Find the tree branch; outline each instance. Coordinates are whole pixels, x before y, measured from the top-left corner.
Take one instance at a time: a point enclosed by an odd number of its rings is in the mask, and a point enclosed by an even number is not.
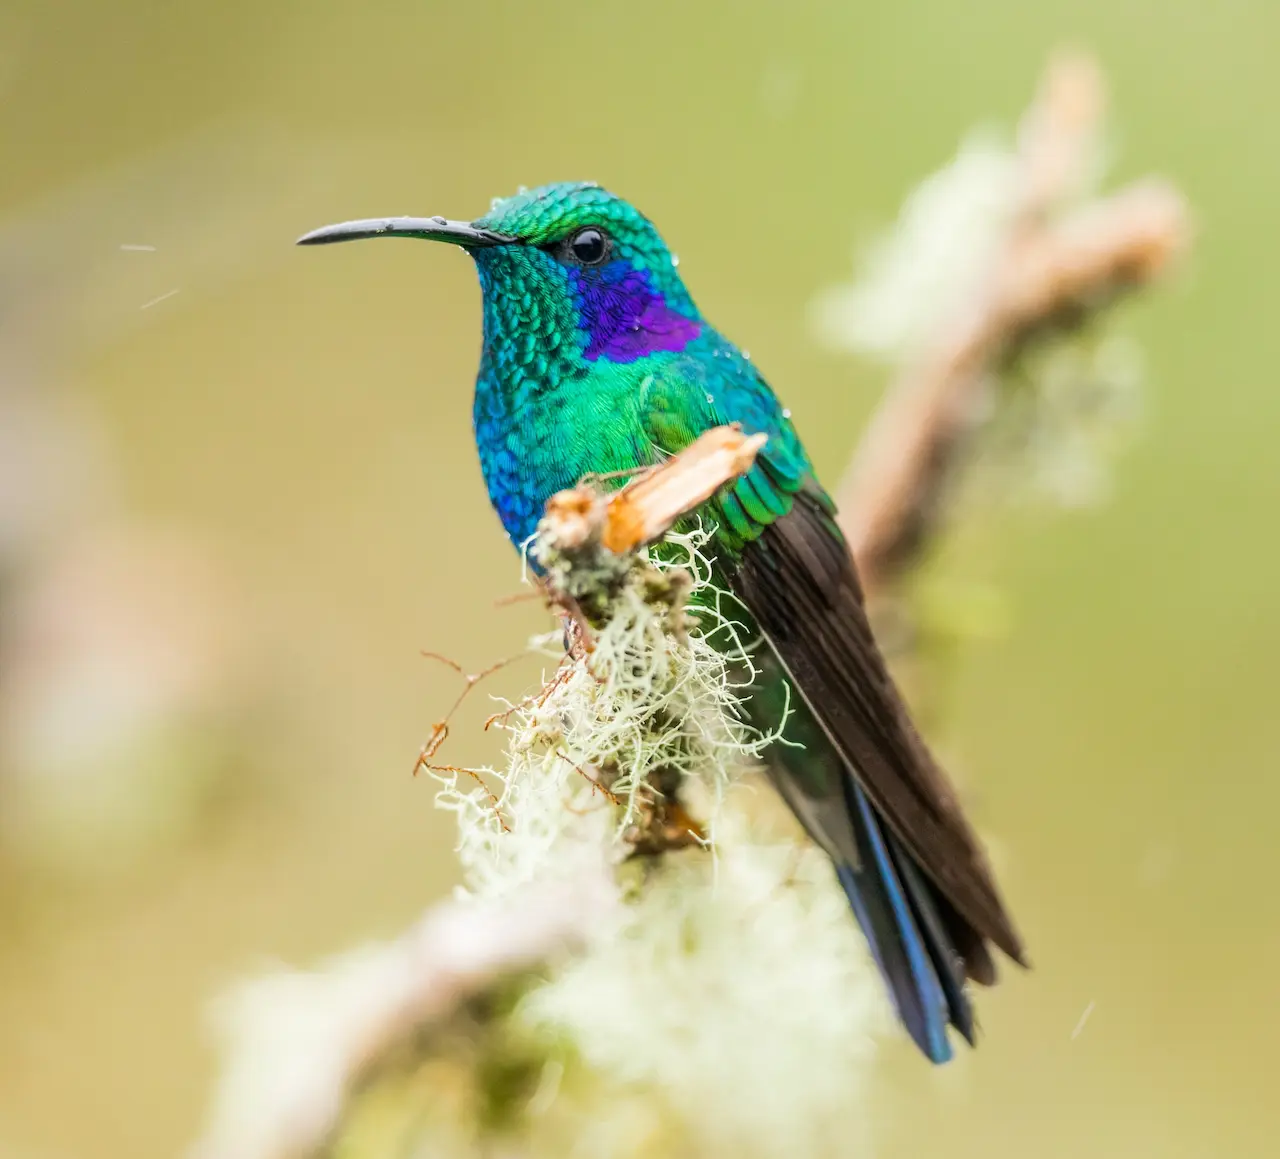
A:
[[[190,1159],[284,1159],[311,1155],[323,1144],[339,1117],[349,1091],[369,1066],[412,1036],[444,1023],[454,1011],[501,979],[520,973],[581,945],[616,903],[616,891],[602,860],[599,875],[530,886],[502,902],[442,903],[432,907],[398,939],[337,957],[317,970],[281,972],[244,983],[221,1003],[219,1022],[223,1037],[234,1039],[230,1068],[222,1076],[206,1133],[190,1154]]]
[[[966,310],[946,324],[889,391],[868,428],[838,493],[841,523],[857,561],[864,587],[871,595],[891,584],[916,558],[937,524],[951,470],[967,444],[988,374],[1035,335],[1110,302],[1116,296],[1144,285],[1165,269],[1188,235],[1187,209],[1179,193],[1165,182],[1149,178],[1054,221],[1050,210],[1084,180],[1097,148],[1105,102],[1101,78],[1091,58],[1068,54],[1050,63],[1039,98],[1024,118],[1020,138],[1018,203],[990,269]]]

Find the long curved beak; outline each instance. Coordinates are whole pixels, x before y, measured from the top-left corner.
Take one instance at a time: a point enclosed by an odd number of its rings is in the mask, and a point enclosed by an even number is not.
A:
[[[510,244],[518,240],[512,237],[476,227],[466,222],[451,221],[441,217],[390,217],[356,220],[322,227],[305,234],[296,241],[300,245],[319,245],[377,237],[407,237],[452,243],[467,248],[476,248]]]

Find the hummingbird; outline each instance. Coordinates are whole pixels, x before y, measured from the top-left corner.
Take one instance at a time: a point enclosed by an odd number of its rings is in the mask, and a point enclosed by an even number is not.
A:
[[[488,495],[512,543],[521,548],[534,533],[548,498],[588,475],[621,475],[657,464],[711,428],[728,423],[768,436],[753,467],[703,506],[717,580],[736,598],[761,642],[750,711],[764,728],[783,720],[787,745],[771,746],[767,776],[809,837],[828,855],[904,1026],[927,1059],[942,1064],[953,1056],[948,1026],[974,1046],[977,1027],[968,982],[989,987],[996,981],[995,948],[1025,968],[1024,951],[978,838],[964,816],[948,779],[917,731],[872,632],[855,563],[836,521],[835,502],[821,486],[791,418],[750,358],[704,319],[678,272],[678,262],[652,223],[628,202],[592,182],[549,184],[494,203],[487,214],[469,223],[437,216],[364,219],[327,226],[303,235],[298,244],[317,245],[375,237],[402,237],[449,243],[471,254],[482,289],[483,342],[472,412],[475,438]]]

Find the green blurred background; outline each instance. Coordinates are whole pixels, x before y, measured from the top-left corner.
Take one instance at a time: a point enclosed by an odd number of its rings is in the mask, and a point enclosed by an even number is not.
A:
[[[1149,409],[1137,447],[1119,463],[1113,501],[1095,512],[1008,518],[975,571],[1003,586],[1015,616],[1006,635],[973,648],[955,674],[945,738],[991,836],[1037,969],[982,998],[983,1049],[938,1074],[890,1051],[880,1130],[883,1156],[1272,1156],[1280,1115],[1271,1080],[1280,1015],[1280,716],[1273,659],[1280,649],[1280,548],[1276,541],[1280,263],[1274,259],[1280,168],[1273,118],[1280,109],[1280,9],[1265,0],[1122,0],[650,3],[73,2],[19,3],[0,12],[0,396],[68,413],[81,436],[40,489],[10,482],[9,505],[32,517],[4,578],[62,577],[31,654],[95,653],[106,674],[62,698],[25,780],[15,773],[0,896],[0,1156],[172,1156],[194,1135],[215,1066],[202,1018],[211,995],[240,972],[275,957],[300,962],[400,928],[452,882],[450,826],[409,768],[458,682],[418,654],[431,647],[475,668],[517,648],[540,617],[529,606],[493,607],[517,586],[517,568],[485,500],[469,437],[470,388],[479,340],[478,289],[463,255],[409,244],[296,252],[293,237],[330,220],[395,212],[472,217],[518,185],[586,176],[628,195],[661,224],[703,309],[760,363],[791,406],[820,470],[834,482],[885,381],[882,372],[821,349],[807,308],[818,290],[849,275],[851,254],[976,121],[1014,119],[1030,98],[1048,52],[1064,40],[1097,50],[1114,92],[1118,177],[1161,170],[1183,187],[1198,217],[1197,251],[1181,276],[1125,315],[1146,350]],[[98,729],[135,651],[140,672],[164,672],[183,728],[146,739],[142,758]],[[483,760],[493,740],[460,726],[452,754]],[[57,491],[68,473],[89,472],[71,501]],[[131,792],[147,803],[107,825]]]

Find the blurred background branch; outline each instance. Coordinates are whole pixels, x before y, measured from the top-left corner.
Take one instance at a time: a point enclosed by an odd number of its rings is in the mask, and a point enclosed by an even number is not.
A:
[[[1047,341],[1065,328],[1078,327],[1120,295],[1141,288],[1162,272],[1188,238],[1187,212],[1180,194],[1164,180],[1147,179],[1105,197],[1082,199],[1098,164],[1105,125],[1105,92],[1099,67],[1091,57],[1075,52],[1057,55],[1046,71],[1038,98],[1023,118],[1001,225],[983,262],[972,272],[963,296],[906,358],[906,366],[875,415],[839,491],[840,520],[855,554],[865,589],[873,596],[919,557],[945,506],[947,486],[958,459],[990,410],[992,381],[1029,343]]]
[[[226,998],[218,1014],[228,1028],[251,1028],[252,1038],[219,1088],[210,1131],[193,1151],[193,1159],[283,1159],[314,1154],[331,1134],[354,1087],[379,1063],[419,1037],[440,1031],[461,1008],[509,976],[520,975],[585,944],[589,932],[605,919],[614,894],[603,873],[599,878],[532,884],[506,899],[437,905],[395,941],[362,947],[308,972],[281,972]]]

